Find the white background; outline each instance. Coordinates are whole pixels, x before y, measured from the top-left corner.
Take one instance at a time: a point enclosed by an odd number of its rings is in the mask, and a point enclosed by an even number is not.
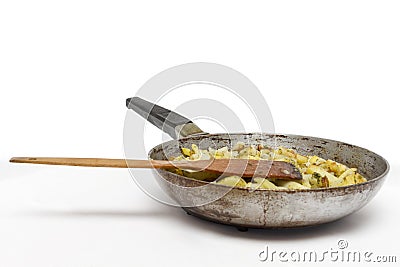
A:
[[[329,250],[340,239],[346,239],[353,250],[368,250],[381,255],[396,255],[399,262],[399,178],[400,170],[398,128],[400,76],[400,3],[395,1],[203,1],[192,3],[185,1],[141,1],[141,5],[128,1],[15,1],[0,2],[0,266],[138,266],[160,264],[179,266],[199,266],[229,264],[233,266],[267,265],[258,261],[258,253],[268,244],[272,249]],[[232,67],[249,77],[259,88],[269,103],[277,132],[304,134],[340,140],[368,148],[384,156],[391,163],[391,171],[383,188],[370,204],[358,212],[335,223],[319,227],[294,230],[253,230],[243,233],[233,228],[205,222],[186,215],[181,209],[168,207],[152,200],[137,188],[127,170],[75,168],[70,167],[11,165],[7,160],[13,156],[123,157],[122,137],[125,114],[125,98],[132,96],[146,80],[166,68],[185,63],[198,61],[218,63]],[[170,105],[177,105],[181,102],[178,96]]]

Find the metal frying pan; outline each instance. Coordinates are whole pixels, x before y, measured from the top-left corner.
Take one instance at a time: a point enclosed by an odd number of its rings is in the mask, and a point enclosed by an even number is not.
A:
[[[389,170],[389,164],[384,158],[377,154],[364,148],[337,141],[314,137],[295,135],[256,133],[211,134],[205,133],[190,120],[176,113],[137,97],[133,97],[126,100],[127,107],[135,111],[178,141],[167,141],[151,149],[148,154],[150,159],[165,160],[171,155],[177,156],[181,154],[180,147],[190,147],[192,143],[198,145],[200,149],[206,149],[210,146],[230,146],[239,141],[255,145],[261,142],[272,147],[279,146],[295,149],[298,153],[306,155],[315,155],[342,163],[348,166],[357,167],[359,172],[367,178],[368,182],[343,187],[293,190],[278,190],[264,189],[250,190],[246,188],[233,188],[225,194],[226,186],[189,178],[162,169],[152,170],[157,173],[158,181],[166,193],[178,202],[187,213],[214,222],[235,226],[243,230],[250,228],[284,228],[317,225],[337,220],[358,210],[368,203],[376,194],[382,185]],[[215,201],[198,206],[187,206],[187,202],[201,203],[215,195],[224,195]],[[186,191],[188,187],[198,187],[199,191]]]

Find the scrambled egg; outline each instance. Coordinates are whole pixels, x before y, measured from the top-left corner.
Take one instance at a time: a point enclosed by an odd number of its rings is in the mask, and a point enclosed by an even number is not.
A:
[[[301,181],[291,181],[268,178],[268,179],[257,177],[253,178],[252,181],[247,181],[241,177],[237,176],[232,176],[224,177],[214,180],[219,177],[207,176],[215,181],[212,182],[225,185],[257,189],[265,189],[288,190],[335,187],[351,185],[365,182],[368,180],[358,173],[356,168],[350,168],[342,164],[329,159],[327,160],[314,155],[310,156],[300,155],[293,150],[281,147],[277,149],[272,149],[259,145],[255,146],[253,145],[247,146],[242,142],[238,142],[233,146],[231,150],[226,147],[218,149],[209,148],[208,150],[201,150],[193,143],[191,149],[187,148],[182,148],[182,155],[175,158],[172,160],[208,160],[213,158],[218,159],[236,158],[243,159],[269,160],[284,161],[292,164],[299,169],[303,178]],[[204,172],[194,172],[176,169],[175,173],[197,179],[205,180]]]

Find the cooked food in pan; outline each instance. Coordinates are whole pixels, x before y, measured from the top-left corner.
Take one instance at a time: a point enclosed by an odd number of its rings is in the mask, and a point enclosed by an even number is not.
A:
[[[329,159],[324,159],[315,155],[309,156],[298,154],[294,150],[281,147],[277,149],[271,149],[260,144],[256,146],[252,145],[247,146],[242,142],[238,142],[230,149],[226,146],[219,149],[208,148],[208,150],[199,149],[197,145],[193,144],[191,148],[182,148],[182,155],[173,159],[176,160],[208,160],[213,158],[218,159],[226,159],[233,158],[246,159],[265,160],[284,161],[292,164],[299,169],[303,178],[301,181],[289,181],[270,178],[266,179],[259,177],[255,177],[250,181],[238,176],[232,176],[222,177],[212,182],[220,184],[231,186],[252,188],[281,190],[321,188],[345,186],[361,183],[368,181],[358,172],[356,168],[351,168],[345,165]],[[174,171],[179,174],[198,179],[206,180],[207,175],[198,172],[194,173],[178,169]]]

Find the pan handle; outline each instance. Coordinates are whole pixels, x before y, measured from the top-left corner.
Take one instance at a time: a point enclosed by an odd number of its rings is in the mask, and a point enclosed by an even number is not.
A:
[[[205,133],[195,124],[189,119],[179,114],[138,97],[134,97],[126,99],[126,104],[127,108],[131,109],[140,115],[148,121],[175,139],[184,137],[189,136],[195,134],[201,134]]]

